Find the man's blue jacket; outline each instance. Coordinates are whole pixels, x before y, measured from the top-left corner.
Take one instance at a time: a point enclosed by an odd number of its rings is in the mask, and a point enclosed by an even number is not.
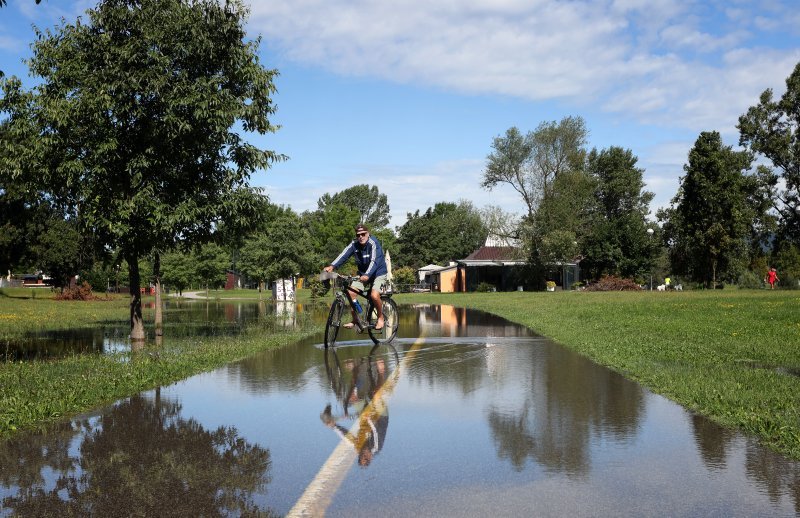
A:
[[[331,264],[337,269],[346,262],[350,256],[354,255],[359,275],[367,275],[372,280],[379,276],[388,274],[388,272],[381,244],[375,237],[371,235],[363,246],[358,243],[357,239],[353,240],[339,255]]]

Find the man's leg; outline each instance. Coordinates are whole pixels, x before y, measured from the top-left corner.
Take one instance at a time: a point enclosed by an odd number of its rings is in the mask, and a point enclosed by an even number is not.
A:
[[[375,329],[378,330],[382,329],[384,325],[384,318],[382,308],[382,303],[379,290],[373,289],[370,292],[370,298],[373,304],[376,309],[377,314],[377,318],[375,326]]]

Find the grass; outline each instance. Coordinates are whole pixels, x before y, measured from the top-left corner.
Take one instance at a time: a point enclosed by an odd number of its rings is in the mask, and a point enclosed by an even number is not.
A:
[[[425,302],[481,309],[524,325],[574,350],[727,427],[740,429],[761,439],[763,443],[793,458],[800,458],[800,297],[797,291],[731,290],[727,291],[589,293],[585,292],[396,295],[397,302]]]
[[[40,360],[20,362],[0,362],[0,437],[7,437],[19,431],[33,429],[62,418],[71,416],[147,389],[165,385],[252,355],[261,350],[293,343],[319,330],[307,322],[301,322],[297,329],[289,330],[268,325],[250,326],[237,336],[175,338],[169,336],[160,347],[148,344],[141,351],[106,355],[80,354],[54,360]],[[38,296],[34,298],[5,289],[0,291],[0,341],[19,338],[30,332],[59,329],[95,327],[105,323],[127,323],[128,297],[116,297],[106,301],[76,302],[61,302]],[[145,319],[152,321],[151,311],[145,311]]]

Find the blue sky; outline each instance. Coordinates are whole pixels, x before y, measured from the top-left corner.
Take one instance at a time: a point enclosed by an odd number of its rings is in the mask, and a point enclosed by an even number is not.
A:
[[[251,177],[253,185],[264,187],[273,202],[290,206],[298,212],[315,209],[318,197],[361,183],[376,185],[389,197],[393,226],[402,225],[408,212],[423,211],[441,201],[471,200],[478,209],[490,205],[521,214],[523,206],[515,192],[509,187],[486,191],[479,186],[493,138],[515,125],[524,132],[566,116],[583,116],[590,132],[589,147],[621,146],[638,155],[648,189],[656,194],[651,210],[667,205],[677,190],[689,149],[701,131],[719,131],[728,145],[738,144],[736,121],[767,87],[782,94],[786,78],[800,60],[800,12],[796,0],[727,1],[651,0],[564,1],[546,0],[296,0],[251,2],[250,35],[262,35],[261,58],[265,66],[279,69],[276,122],[282,126],[278,133],[253,140],[291,158]],[[71,21],[96,2],[12,0],[0,12],[0,69],[27,79],[21,59],[29,55],[34,25],[51,28],[61,16]]]

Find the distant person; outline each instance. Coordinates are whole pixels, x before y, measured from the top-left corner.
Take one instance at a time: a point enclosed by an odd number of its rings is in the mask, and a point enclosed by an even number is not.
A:
[[[339,255],[330,265],[325,267],[324,271],[331,272],[345,263],[351,256],[355,256],[357,268],[360,279],[352,284],[353,287],[362,291],[366,289],[364,283],[371,283],[369,296],[377,313],[377,319],[375,325],[375,331],[383,329],[384,321],[380,291],[388,285],[388,272],[381,243],[374,237],[370,236],[369,228],[360,222],[355,228],[356,238],[345,247]],[[353,309],[353,322],[345,324],[344,328],[353,328],[358,319]],[[355,300],[356,294],[351,292],[351,297]]]
[[[666,277],[665,280],[665,286],[666,290],[670,290],[671,289],[670,282],[671,284],[671,279],[670,277]]]
[[[776,269],[773,267],[771,268],[770,268],[767,274],[767,282],[770,286],[770,289],[774,289],[774,284],[780,280],[778,277]]]

